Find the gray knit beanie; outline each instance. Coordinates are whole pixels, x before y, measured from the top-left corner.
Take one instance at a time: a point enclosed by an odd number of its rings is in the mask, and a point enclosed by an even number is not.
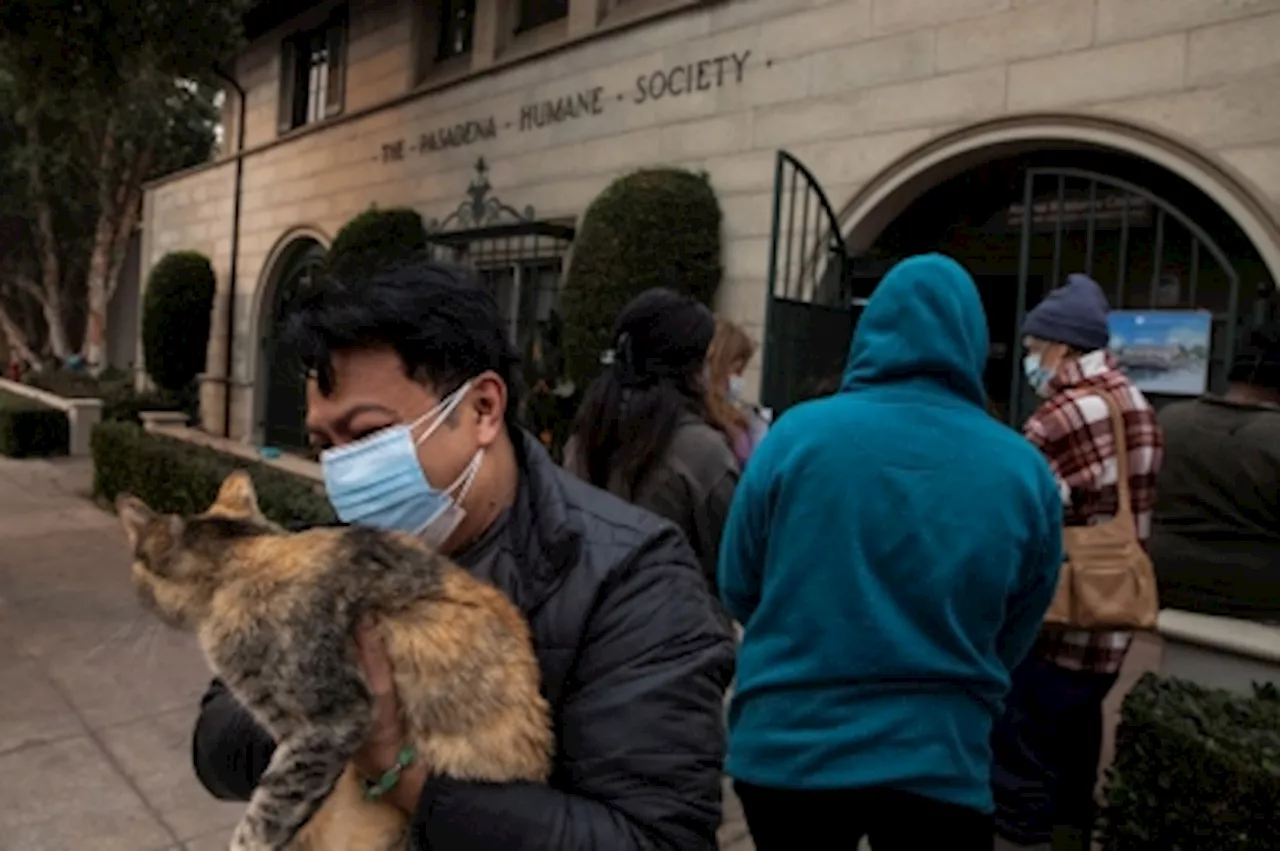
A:
[[[1023,334],[1051,342],[1063,343],[1083,353],[1105,348],[1111,339],[1108,321],[1109,306],[1105,294],[1096,282],[1085,274],[1070,274],[1065,285],[1054,290],[1026,315],[1023,325]]]

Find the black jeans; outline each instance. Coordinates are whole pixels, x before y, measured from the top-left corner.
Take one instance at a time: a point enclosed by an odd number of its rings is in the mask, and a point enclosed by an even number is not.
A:
[[[1065,669],[1032,654],[1015,670],[1004,716],[994,725],[992,782],[996,808],[995,823],[1001,836],[1024,845],[1049,842],[1056,827],[1080,830],[1086,838],[1091,834],[1096,810],[1094,795],[1103,736],[1102,704],[1119,676]]]
[[[788,790],[760,787],[735,780],[734,789],[740,799],[756,851],[789,851],[809,847],[855,849],[862,838],[868,838],[874,851],[922,851],[933,848],[945,848],[949,851],[993,851],[994,833],[991,818],[978,811],[895,790],[879,788],[820,791]]]

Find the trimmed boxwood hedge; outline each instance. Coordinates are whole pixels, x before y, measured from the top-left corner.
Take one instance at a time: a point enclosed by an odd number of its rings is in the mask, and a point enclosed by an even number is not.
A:
[[[142,339],[146,369],[157,385],[172,393],[185,392],[205,369],[217,279],[208,258],[193,250],[168,253],[151,269],[143,299],[142,322]]]
[[[1261,851],[1276,848],[1280,819],[1280,694],[1273,685],[1258,688],[1252,697],[1200,686],[1187,681],[1146,674],[1126,697],[1117,733],[1115,761],[1109,771],[1102,825],[1103,847],[1109,851]]]
[[[96,377],[88,372],[65,369],[55,369],[42,372],[32,372],[23,379],[27,384],[64,398],[101,398],[103,394],[102,384],[108,380],[108,372],[104,372],[103,377]]]
[[[427,233],[421,216],[417,211],[407,208],[382,209],[372,208],[357,215],[339,230],[326,258],[327,272],[340,280],[367,275],[379,268],[397,263],[421,253],[427,247]]]
[[[109,369],[97,378],[87,373],[59,370],[33,374],[26,379],[28,384],[65,398],[100,398],[103,402],[102,420],[140,423],[140,413],[150,411],[184,411],[193,419],[198,418],[195,384],[180,392],[161,391],[140,393],[134,390],[132,374],[124,371]]]
[[[250,462],[209,449],[147,432],[139,426],[124,422],[104,422],[95,428],[91,440],[94,469],[94,496],[112,503],[120,493],[131,493],[159,512],[187,515],[204,512],[214,500],[219,486],[229,473],[237,469],[248,469],[254,482],[262,511],[270,519],[290,529],[335,523],[335,517],[326,499],[311,482],[260,463]]]
[[[722,278],[721,243],[722,212],[707,176],[671,167],[640,170],[617,179],[590,204],[583,218],[575,243],[560,303],[563,318],[566,370],[580,392],[599,374],[601,353],[609,347],[611,327],[618,313],[635,296],[652,287],[665,287],[689,294],[711,307]]]
[[[8,393],[0,392],[0,455],[18,458],[55,456],[66,455],[69,450],[69,422],[65,412],[51,408],[35,400]]]
[[[160,411],[180,411],[186,413],[191,420],[198,420],[198,393],[195,387],[182,393],[171,393],[167,391],[160,391],[153,393],[136,393],[131,390],[119,393],[107,392],[103,395],[104,406],[102,417],[102,421],[123,421],[137,424],[141,422],[141,413]]]

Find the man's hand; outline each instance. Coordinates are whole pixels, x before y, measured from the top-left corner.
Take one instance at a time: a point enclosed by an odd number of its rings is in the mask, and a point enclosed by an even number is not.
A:
[[[394,765],[401,750],[408,741],[395,688],[393,666],[373,617],[367,616],[358,625],[355,632],[358,659],[373,699],[373,725],[370,735],[353,760],[356,770],[368,780],[375,781]],[[426,768],[419,759],[401,772],[399,782],[383,799],[409,814],[415,809],[427,776]]]

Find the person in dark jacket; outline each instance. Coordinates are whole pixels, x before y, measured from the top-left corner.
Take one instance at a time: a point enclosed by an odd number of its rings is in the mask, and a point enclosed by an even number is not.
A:
[[[465,271],[422,260],[357,281],[318,283],[291,318],[291,336],[308,369],[307,427],[320,447],[328,494],[342,521],[415,532],[509,596],[529,620],[557,739],[550,785],[471,783],[432,773],[430,765],[410,763],[384,798],[411,816],[411,848],[450,851],[713,850],[721,814],[722,700],[733,669],[733,642],[720,622],[692,552],[675,526],[582,482],[556,466],[539,443],[515,424],[517,360],[492,297]],[[271,757],[275,744],[217,681],[205,695],[194,735],[194,767],[205,788],[223,800],[247,800]],[[388,659],[372,629],[358,629],[356,642],[375,704],[374,730],[354,765],[372,780],[393,769],[405,738]]]
[[[1227,392],[1169,405],[1159,414],[1165,437],[1165,460],[1157,481],[1150,552],[1156,568],[1162,605],[1198,613],[1280,624],[1280,505],[1280,323],[1273,322],[1254,330],[1234,359],[1229,375]]]
[[[667,289],[655,288],[638,295],[619,314],[614,323],[609,367],[591,385],[575,418],[572,435],[565,451],[565,467],[582,479],[675,522],[685,534],[699,560],[710,587],[715,588],[716,561],[721,534],[739,475],[739,465],[724,435],[708,418],[705,360],[717,327],[713,314],[697,300]]]

